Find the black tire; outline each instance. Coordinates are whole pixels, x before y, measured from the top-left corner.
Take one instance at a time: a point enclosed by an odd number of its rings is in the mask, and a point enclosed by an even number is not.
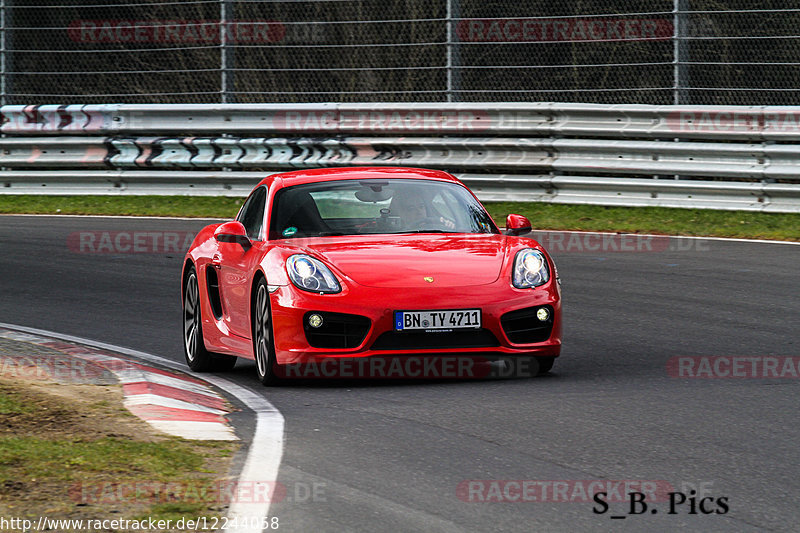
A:
[[[270,302],[266,281],[262,277],[255,286],[251,317],[252,323],[253,352],[256,364],[256,371],[259,381],[264,385],[272,385],[277,384],[279,380],[275,373],[276,365]]]
[[[538,367],[538,374],[540,375],[548,373],[552,368],[554,364],[555,357],[537,357]]]
[[[226,371],[232,369],[236,363],[237,357],[209,352],[206,348],[203,341],[199,286],[195,268],[191,267],[187,275],[184,291],[183,306],[183,338],[184,354],[187,364],[192,371],[199,372]]]

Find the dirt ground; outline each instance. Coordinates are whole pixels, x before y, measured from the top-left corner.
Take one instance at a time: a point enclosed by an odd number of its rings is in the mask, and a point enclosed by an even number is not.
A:
[[[121,386],[114,384],[92,384],[49,381],[47,373],[27,372],[2,372],[4,359],[9,357],[9,341],[4,339],[0,351],[0,400],[6,399],[10,406],[0,410],[0,516],[34,518],[45,515],[51,518],[136,519],[151,516],[171,518],[184,512],[200,513],[209,517],[225,514],[226,502],[213,497],[183,499],[190,492],[196,496],[198,491],[187,491],[186,487],[202,487],[228,484],[233,480],[229,474],[232,458],[239,444],[229,443],[188,441],[160,433],[124,409]],[[198,455],[200,466],[191,468],[181,467],[167,480],[153,469],[160,457],[152,464],[139,455],[126,466],[123,458],[116,457],[116,465],[106,471],[94,461],[70,460],[70,446],[87,456],[86,449],[95,446],[99,450],[109,444],[125,449],[150,450],[147,446],[136,448],[137,443],[150,443],[154,454],[166,453],[165,457]],[[48,465],[55,460],[58,464],[43,475],[34,463]],[[51,451],[38,453],[38,443],[47,441],[42,449]],[[25,450],[19,450],[20,442],[32,444]],[[37,357],[45,356],[41,347],[36,347]],[[166,482],[173,483],[171,492],[165,489]],[[56,443],[58,450],[53,452],[50,443]],[[20,343],[20,351],[31,344]]]

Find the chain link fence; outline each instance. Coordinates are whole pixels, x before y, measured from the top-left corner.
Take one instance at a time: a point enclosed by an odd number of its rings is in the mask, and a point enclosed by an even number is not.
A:
[[[558,101],[601,103],[795,105],[800,92],[800,7],[787,0],[575,0],[571,2],[496,0],[139,0],[121,3],[108,0],[0,0],[0,98],[4,104],[97,103],[335,102]]]

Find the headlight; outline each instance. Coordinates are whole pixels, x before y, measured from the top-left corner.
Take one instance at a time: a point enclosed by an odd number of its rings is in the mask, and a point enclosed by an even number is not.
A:
[[[306,255],[292,255],[286,260],[287,271],[292,282],[297,288],[311,292],[324,293],[337,293],[341,291],[340,284],[328,267],[318,260]]]
[[[550,279],[550,275],[547,261],[543,253],[537,250],[531,249],[525,249],[520,251],[516,254],[512,279],[513,286],[520,289],[537,287],[545,283]]]

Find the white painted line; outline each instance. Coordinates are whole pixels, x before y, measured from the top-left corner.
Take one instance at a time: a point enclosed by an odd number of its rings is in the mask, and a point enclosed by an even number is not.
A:
[[[775,240],[753,239],[701,236],[668,235],[658,234],[650,234],[623,232],[600,232],[592,231],[535,229],[530,233],[574,233],[578,234],[628,236],[663,238],[680,239],[722,241],[767,244],[800,245],[800,242]],[[522,235],[524,237],[530,234]]]
[[[72,218],[98,218],[121,219],[136,219],[159,220],[203,221],[222,222],[232,219],[197,217],[181,217],[159,216],[113,215],[89,215],[67,214],[54,213],[46,214],[14,213],[2,213],[0,216],[13,217],[11,216],[24,217],[56,217],[63,218],[67,217]],[[243,201],[247,196],[242,196]]]
[[[276,454],[272,451],[278,449],[282,451],[283,445],[283,417],[278,413],[279,418],[268,412],[258,412],[257,417],[257,422],[255,434],[243,469],[240,475],[240,487],[245,487],[244,491],[248,494],[268,494],[274,486],[280,464],[281,454]],[[236,498],[229,508],[227,517],[235,524],[240,524],[239,528],[231,528],[227,530],[251,533],[262,532],[262,527],[252,527],[260,521],[253,522],[253,517],[268,517],[269,503],[247,503],[248,495],[243,495]],[[250,487],[243,483],[244,478],[250,480]]]
[[[210,422],[186,421],[164,421],[154,420],[148,422],[155,428],[170,434],[193,440],[211,440],[234,441],[239,439],[233,432],[231,428],[222,424]]]
[[[212,375],[203,375],[201,379],[214,385],[232,395],[256,413],[256,423],[254,435],[250,444],[244,466],[239,477],[239,486],[262,490],[275,486],[283,450],[284,419],[280,412],[261,395],[250,389],[234,383],[227,379]],[[184,370],[184,366],[174,361],[152,354],[83,338],[32,328],[4,323],[0,323],[0,327],[86,345],[92,347],[115,352],[135,358],[153,362],[169,368]],[[231,504],[228,511],[229,523],[240,525],[235,528],[231,527],[226,530],[244,533],[261,533],[262,527],[249,527],[258,524],[262,524],[269,515],[269,502],[256,504],[243,502],[243,498],[236,498]]]
[[[563,233],[577,233],[607,235],[632,235],[648,237],[659,237],[725,241],[772,244],[781,244],[800,245],[800,242],[775,240],[753,239],[720,237],[702,236],[694,236],[651,234],[647,234],[623,232],[605,232],[570,230],[533,229],[533,233],[540,232]],[[21,214],[5,213],[0,216],[54,217],[108,218],[131,219],[166,220],[197,221],[223,222],[229,219],[209,218],[141,216],[107,215],[78,215],[44,214]],[[506,228],[500,228],[502,231]]]

